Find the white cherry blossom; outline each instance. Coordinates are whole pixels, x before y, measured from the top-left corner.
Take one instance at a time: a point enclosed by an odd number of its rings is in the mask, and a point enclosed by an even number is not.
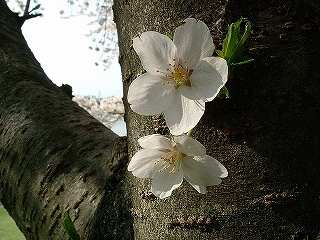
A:
[[[133,39],[133,46],[139,57],[146,72],[135,79],[129,87],[128,96],[128,100],[133,111],[146,116],[164,113],[167,125],[173,135],[180,135],[187,132],[196,126],[205,111],[205,102],[213,100],[227,81],[228,71],[228,66],[224,59],[217,57],[212,57],[213,51],[213,41],[208,28],[203,22],[192,18],[188,18],[183,25],[177,28],[174,34],[173,41],[167,36],[154,31],[148,31]]]
[[[228,173],[226,168],[217,160],[210,156],[206,155],[206,150],[204,146],[196,140],[184,134],[179,136],[174,136],[170,139],[158,134],[155,134],[141,137],[138,141],[142,149],[137,152],[132,158],[128,166],[128,170],[132,172],[134,176],[141,178],[152,178],[152,185],[151,189],[154,195],[162,199],[170,196],[173,190],[179,187],[182,183],[184,177],[199,193],[206,194],[206,186],[218,185],[221,181],[221,178],[227,177]]]

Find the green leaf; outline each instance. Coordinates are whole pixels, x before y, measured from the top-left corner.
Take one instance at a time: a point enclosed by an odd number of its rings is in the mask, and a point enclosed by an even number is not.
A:
[[[250,22],[247,22],[245,26],[245,31],[241,38],[235,47],[232,53],[232,54],[229,59],[229,63],[231,64],[238,61],[237,60],[237,59],[242,57],[242,54],[244,50],[244,46],[246,42],[250,36],[251,24]],[[240,25],[239,27],[239,32],[240,30]]]
[[[237,60],[237,62],[232,63],[229,65],[235,66],[244,64],[249,63],[253,61],[254,61],[254,59],[248,56],[240,56]]]
[[[221,99],[225,98],[229,98],[230,97],[229,92],[226,87],[227,86],[223,86],[220,90],[220,91],[217,96],[217,97]]]
[[[219,57],[224,58],[224,52],[219,50],[215,49],[216,54],[217,53]]]
[[[224,57],[228,62],[229,58],[233,55],[234,50],[236,47],[239,41],[240,31],[240,25],[243,19],[242,16],[236,23],[232,23],[229,27],[226,37],[223,42],[222,46],[222,50],[224,54]]]
[[[61,222],[64,228],[68,235],[71,239],[72,240],[80,240],[80,237],[76,230],[76,229],[67,211],[64,215],[64,218],[62,222]]]
[[[233,23],[229,26],[228,31],[226,37],[223,42],[222,46],[222,50],[215,50],[215,51],[219,57],[224,58],[227,62],[229,69],[229,76],[233,75],[233,71],[236,66],[245,64],[253,61],[254,59],[250,58],[249,56],[243,55],[244,48],[245,44],[250,36],[251,24],[250,22],[246,22],[243,34],[241,36],[241,25],[243,18],[241,17],[237,22]],[[228,98],[230,97],[228,89],[224,85],[221,89],[217,96],[219,98]]]
[[[172,41],[173,39],[173,37],[171,33],[167,32],[164,34],[171,39]]]
[[[219,57],[224,58],[227,62],[229,69],[229,77],[233,74],[234,69],[236,66],[245,64],[253,61],[253,59],[244,55],[243,54],[245,44],[250,37],[251,23],[249,22],[246,23],[244,29],[243,34],[241,34],[241,25],[243,20],[242,16],[237,22],[233,23],[229,26],[228,31],[226,37],[223,42],[221,51],[215,50]]]

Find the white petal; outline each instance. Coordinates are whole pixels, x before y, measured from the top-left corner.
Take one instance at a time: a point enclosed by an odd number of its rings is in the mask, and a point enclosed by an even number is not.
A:
[[[206,58],[200,61],[199,62],[190,77],[191,87],[195,94],[201,98],[206,99],[206,101],[210,101],[214,99],[214,97],[218,94],[220,90],[224,85],[227,80],[228,74],[228,67],[226,62],[223,58],[211,57],[210,58]]]
[[[199,95],[197,91],[193,91],[195,90],[191,87],[185,86],[181,85],[183,86],[181,86],[177,89],[174,90],[179,94],[182,95],[188,99],[193,100],[199,100],[203,98],[201,97],[199,97]],[[196,93],[198,94],[195,94]]]
[[[161,199],[168,197],[171,195],[173,190],[177,188],[182,184],[183,178],[183,173],[181,170],[173,174],[167,171],[159,172],[155,172],[152,182],[152,191],[155,195]]]
[[[195,156],[192,158],[196,161],[202,163],[200,164],[207,166],[205,167],[208,172],[208,175],[211,175],[212,177],[216,176],[220,178],[224,178],[228,176],[228,174],[227,170],[219,161],[212,157],[207,155],[203,156]],[[210,178],[206,179],[210,181]]]
[[[177,144],[176,145],[179,151],[189,156],[202,156],[206,154],[206,150],[205,148],[201,143],[194,139],[184,134],[183,135],[175,136],[174,135],[174,140]]]
[[[201,59],[206,61],[211,65],[218,71],[222,78],[222,82],[225,84],[227,82],[228,78],[228,68],[227,61],[225,59],[218,57],[208,57],[203,59]]]
[[[173,42],[174,42],[178,49],[179,59],[180,57],[181,62],[187,61],[186,65],[191,69],[194,69],[196,65],[199,60],[205,57],[211,57],[213,53],[213,41],[209,30],[206,24],[193,18],[188,18],[183,25],[179,27],[175,30]]]
[[[206,194],[207,190],[206,191],[206,186],[199,185],[193,184],[188,181],[192,186],[192,187],[200,193],[202,194]]]
[[[206,193],[205,187],[208,186],[217,185],[221,183],[221,178],[226,177],[228,174],[226,169],[219,161],[207,155],[203,157],[185,157],[182,161],[182,166],[184,173],[184,177],[198,192],[202,193]]]
[[[158,171],[158,167],[155,163],[163,154],[163,152],[151,149],[141,149],[133,156],[128,166],[128,171],[132,171],[133,175],[140,178],[152,178],[152,175],[153,177],[155,171]]]
[[[205,105],[204,101],[200,100],[197,101],[191,100],[181,95],[175,99],[175,103],[172,107],[165,109],[164,113],[167,125],[169,127],[171,134],[176,135],[180,135],[187,132],[196,126],[203,114],[205,109]]]
[[[140,145],[142,148],[151,149],[157,149],[159,150],[170,149],[174,146],[172,146],[172,142],[167,138],[159,134],[152,134],[154,135],[149,135],[139,138],[138,141]]]
[[[159,71],[165,73],[163,72],[167,72],[167,68],[169,67],[169,64],[173,64],[173,59],[176,58],[176,53],[177,49],[171,39],[164,35],[154,31],[149,31],[142,33],[140,37],[133,38],[133,46],[138,55],[145,70],[150,73],[156,75],[160,75]]]
[[[134,80],[131,84],[129,88],[128,95],[127,97],[133,111],[141,115],[153,115],[161,113],[172,104],[173,94],[172,95],[173,87],[166,84],[162,86],[163,79],[157,76],[149,74],[150,73],[145,73]]]

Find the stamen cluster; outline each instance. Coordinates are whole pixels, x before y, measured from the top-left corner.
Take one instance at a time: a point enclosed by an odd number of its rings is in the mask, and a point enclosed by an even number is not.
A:
[[[158,134],[142,137],[138,141],[142,148],[132,158],[127,168],[137,177],[153,179],[151,188],[154,195],[163,198],[170,196],[173,190],[179,187],[185,178],[199,193],[206,193],[206,186],[216,185],[220,183],[221,179],[228,175],[226,168],[219,162],[206,154],[206,150],[202,144],[185,134],[195,127],[204,113],[205,107],[205,102],[213,100],[227,81],[228,73],[227,63],[223,58],[212,57],[213,51],[213,41],[208,28],[204,23],[193,18],[185,19],[185,24],[177,28],[172,40],[165,35],[152,31],[145,32],[139,37],[133,39],[133,46],[140,58],[146,72],[134,80],[129,87],[128,100],[133,111],[139,114],[148,116],[163,113],[171,134],[170,139]]]
[[[146,73],[142,74],[131,83],[128,93],[128,101],[133,111],[139,114],[147,116],[164,113],[167,125],[172,135],[178,135],[186,133],[196,126],[203,114],[205,109],[205,102],[213,100],[227,80],[228,74],[228,69],[227,62],[222,58],[216,57],[212,57],[213,51],[213,41],[208,28],[203,22],[190,18],[185,20],[185,24],[177,28],[174,35],[173,40],[165,35],[152,31],[142,33],[141,36],[133,39],[133,46],[140,58]]]
[[[200,193],[206,193],[206,186],[219,184],[222,178],[227,176],[227,171],[223,165],[215,159],[207,155],[204,146],[197,141],[186,135],[174,136],[170,139],[158,134],[154,134],[140,138],[138,141],[142,148],[132,157],[127,170],[132,171],[133,175],[142,178],[152,178],[152,191],[157,197],[164,198],[170,196],[173,190],[180,186],[184,178]]]

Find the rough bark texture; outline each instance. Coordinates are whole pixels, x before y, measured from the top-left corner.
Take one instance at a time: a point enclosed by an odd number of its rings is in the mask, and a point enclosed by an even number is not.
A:
[[[248,0],[212,1],[165,0],[161,1],[123,0],[115,0],[114,10],[119,39],[120,55],[119,59],[122,69],[125,95],[131,82],[143,71],[138,58],[131,46],[131,39],[144,31],[153,30],[163,33],[172,32],[186,17],[194,17],[208,24],[217,45],[221,43],[228,25],[238,20],[240,16],[247,18],[253,23],[252,36],[246,50],[256,61],[237,70],[233,78],[228,81],[227,86],[231,95],[231,99],[215,100],[207,104],[205,114],[195,131],[194,136],[207,147],[208,154],[216,158],[224,164],[229,171],[229,176],[220,186],[210,187],[207,195],[200,195],[187,184],[175,191],[172,197],[164,200],[153,199],[146,193],[150,188],[150,181],[137,179],[128,174],[126,180],[128,185],[132,185],[132,195],[135,239],[307,239],[320,238],[320,186],[319,136],[320,132],[318,118],[320,107],[319,92],[320,88],[319,5],[318,1],[285,0],[281,1],[252,1]],[[128,133],[129,153],[131,157],[138,149],[137,139],[142,136],[154,133],[167,133],[161,117],[142,117],[132,112],[126,103],[126,118]]]
[[[128,207],[123,200],[121,177],[127,163],[127,157],[126,138],[119,137],[100,123],[81,108],[64,92],[49,80],[29,49],[21,33],[21,23],[19,18],[7,8],[5,1],[1,0],[0,5],[0,199],[27,239],[68,239],[61,224],[64,213],[68,211],[82,239],[111,239],[120,228],[123,235],[132,236],[130,218],[126,218],[124,212],[128,213]]]
[[[19,18],[8,10],[4,0],[0,1],[0,199],[28,239],[67,239],[59,222],[64,212],[68,210],[82,238],[95,239],[133,239],[132,225],[135,239],[318,239],[320,228],[320,184],[319,139],[320,131],[317,117],[320,110],[319,90],[320,86],[319,7],[318,0],[306,1],[293,0],[273,1],[258,1],[240,0],[228,1],[154,0],[150,1],[134,0],[116,0],[114,8],[119,37],[120,54],[119,58],[122,68],[125,99],[129,84],[143,71],[138,58],[131,46],[131,39],[144,31],[172,32],[186,17],[194,17],[208,24],[217,45],[221,43],[228,25],[243,16],[253,23],[252,36],[247,48],[248,54],[255,58],[254,63],[239,69],[227,85],[231,95],[230,99],[216,100],[206,105],[206,112],[195,132],[195,137],[206,146],[208,153],[223,163],[229,169],[229,176],[220,186],[210,187],[207,195],[199,195],[187,183],[174,192],[173,196],[165,200],[154,199],[148,192],[151,181],[135,179],[130,172],[125,175],[126,155],[126,139],[120,138],[100,124],[74,103],[48,79],[28,47],[21,33]],[[162,116],[142,117],[132,112],[126,102],[126,119],[128,131],[128,149],[131,157],[138,149],[137,138],[152,133],[167,133]]]

